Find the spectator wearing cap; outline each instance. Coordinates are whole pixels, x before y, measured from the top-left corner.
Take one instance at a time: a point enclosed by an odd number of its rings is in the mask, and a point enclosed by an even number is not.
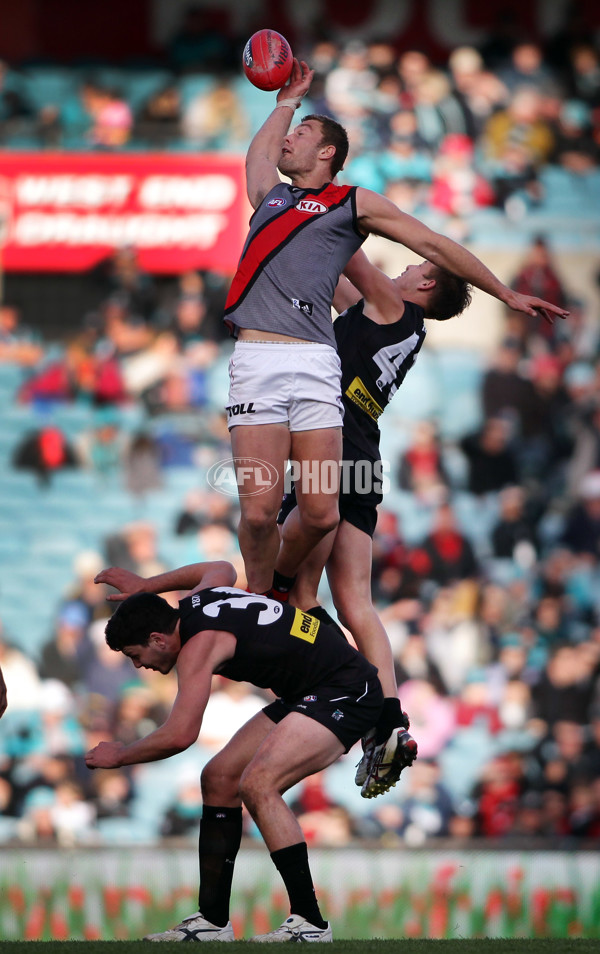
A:
[[[76,687],[82,683],[84,672],[84,663],[90,647],[87,631],[89,615],[85,607],[77,601],[66,603],[59,611],[54,634],[44,645],[42,649],[39,670],[43,680],[53,679],[58,680],[68,687]]]

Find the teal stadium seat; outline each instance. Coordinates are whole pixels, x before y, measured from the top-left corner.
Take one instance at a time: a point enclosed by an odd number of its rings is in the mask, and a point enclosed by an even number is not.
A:
[[[35,110],[39,111],[42,107],[51,105],[58,107],[69,97],[76,94],[80,82],[78,74],[73,70],[65,67],[49,66],[30,66],[24,72],[24,86],[25,94]]]
[[[480,398],[481,381],[483,372],[483,365],[481,355],[474,351],[454,349],[438,349],[434,355],[435,373],[440,401],[439,408],[439,427],[441,436],[446,439],[456,440],[477,428],[481,423],[483,416]]]

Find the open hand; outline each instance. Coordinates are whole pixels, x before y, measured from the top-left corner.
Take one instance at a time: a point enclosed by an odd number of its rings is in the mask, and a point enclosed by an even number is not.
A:
[[[522,312],[532,316],[541,315],[549,324],[553,324],[555,317],[565,318],[569,316],[569,312],[560,307],[536,297],[521,294],[511,291],[509,295],[505,298],[506,305],[513,310]]]
[[[295,98],[299,100],[305,96],[309,89],[315,72],[309,68],[307,63],[294,58],[292,70],[288,83],[280,90],[281,98],[278,93],[278,98],[287,99]]]
[[[115,602],[124,600],[129,596],[143,591],[144,579],[138,575],[125,569],[117,567],[110,567],[99,572],[94,579],[94,583],[105,583],[113,586],[120,591],[118,594],[108,594],[107,601]]]

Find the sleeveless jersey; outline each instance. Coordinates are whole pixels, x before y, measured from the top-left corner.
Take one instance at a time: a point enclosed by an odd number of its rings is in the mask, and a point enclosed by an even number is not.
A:
[[[182,645],[202,630],[221,630],[232,633],[236,638],[236,648],[234,656],[219,666],[216,672],[235,681],[248,681],[259,687],[270,689],[280,697],[295,698],[320,685],[344,687],[358,679],[371,679],[378,671],[336,631],[308,614],[272,599],[230,587],[212,587],[180,600],[180,637]]]
[[[286,183],[279,183],[267,195],[251,218],[249,233],[225,304],[225,320],[234,335],[237,328],[249,328],[283,334],[313,342],[335,346],[331,312],[331,306],[338,279],[346,264],[366,238],[358,232],[356,209],[356,187],[328,184],[318,189],[301,189]]]
[[[364,300],[361,300],[337,317],[333,325],[342,369],[342,395],[344,407],[343,436],[371,459],[378,460],[380,435],[378,420],[404,379],[423,343],[426,333],[423,308],[413,303],[404,301],[405,310],[402,318],[391,324],[380,325],[363,315]]]

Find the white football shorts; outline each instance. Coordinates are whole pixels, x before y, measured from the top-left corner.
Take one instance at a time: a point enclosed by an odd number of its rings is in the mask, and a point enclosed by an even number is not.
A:
[[[229,363],[229,400],[226,409],[229,426],[281,423],[288,425],[291,432],[341,427],[343,422],[343,406],[341,396],[341,364],[336,350],[327,344],[237,341]]]

